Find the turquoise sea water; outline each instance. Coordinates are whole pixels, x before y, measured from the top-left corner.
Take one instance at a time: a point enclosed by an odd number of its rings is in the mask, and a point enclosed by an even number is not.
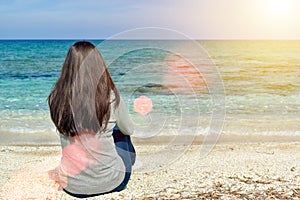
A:
[[[214,63],[224,85],[226,97],[226,113],[223,133],[252,134],[281,134],[290,135],[299,134],[300,110],[300,41],[197,41],[210,56],[210,60],[202,63],[196,63],[207,84],[211,85],[217,80],[209,78],[210,74],[205,73],[205,69],[212,68]],[[211,90],[204,84],[196,83],[195,85],[181,86],[182,82],[187,79],[191,82],[197,79],[198,74],[189,67],[182,65],[177,68],[173,57],[176,53],[176,48],[186,48],[183,41],[159,41],[165,48],[146,48],[148,43],[156,41],[112,41],[101,47],[101,41],[94,40],[93,43],[98,46],[108,64],[111,74],[128,106],[130,113],[136,124],[137,129],[141,135],[168,134],[180,134],[198,125],[197,133],[205,132],[209,128],[212,115],[215,108]],[[4,135],[29,134],[38,133],[55,134],[55,128],[50,121],[47,99],[52,87],[59,75],[66,54],[69,48],[75,41],[69,40],[1,40],[0,45],[0,134]],[[152,112],[144,116],[135,112],[133,101],[141,95],[145,95],[152,99],[153,103]],[[193,94],[184,91],[193,88]],[[199,53],[191,52],[192,56],[198,56]],[[122,50],[127,50],[119,55]],[[182,129],[178,131],[179,125]]]

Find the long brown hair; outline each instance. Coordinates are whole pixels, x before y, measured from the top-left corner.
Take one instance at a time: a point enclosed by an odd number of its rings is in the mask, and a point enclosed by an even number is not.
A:
[[[64,135],[73,137],[79,134],[79,133],[89,131],[97,133],[106,129],[110,118],[111,104],[111,90],[113,90],[115,96],[114,101],[116,101],[115,106],[119,105],[120,98],[119,94],[108,71],[102,56],[96,47],[89,42],[81,41],[72,45],[68,52],[62,68],[61,74],[48,98],[51,118],[59,132]]]

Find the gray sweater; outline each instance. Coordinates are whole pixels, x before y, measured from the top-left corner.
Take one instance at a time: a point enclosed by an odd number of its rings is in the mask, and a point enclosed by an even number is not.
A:
[[[133,124],[130,118],[124,101],[121,99],[119,106],[115,110],[113,102],[111,106],[111,116],[105,132],[98,133],[94,135],[81,135],[76,139],[67,137],[61,134],[60,133],[61,144],[63,151],[62,161],[60,167],[60,175],[67,177],[67,185],[66,190],[72,193],[83,194],[94,194],[108,192],[114,189],[123,181],[125,174],[125,167],[121,158],[117,153],[112,136],[113,128],[116,123],[123,134],[130,135],[133,133]]]

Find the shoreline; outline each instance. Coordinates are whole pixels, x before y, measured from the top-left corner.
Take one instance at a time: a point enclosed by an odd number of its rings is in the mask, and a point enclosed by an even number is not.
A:
[[[138,137],[132,136],[132,140],[134,144],[141,145],[166,145],[170,144],[175,145],[189,145],[193,144],[197,145],[206,144],[215,144],[238,143],[249,143],[272,142],[284,143],[289,142],[300,142],[300,135],[272,135],[250,134],[245,135],[237,134],[227,134],[222,134],[213,136],[203,135],[164,135],[149,137]],[[24,134],[23,136],[14,138],[15,139],[4,137],[0,135],[0,146],[60,146],[58,135],[54,134],[49,138],[49,134],[36,134],[34,138],[31,134],[30,136]]]

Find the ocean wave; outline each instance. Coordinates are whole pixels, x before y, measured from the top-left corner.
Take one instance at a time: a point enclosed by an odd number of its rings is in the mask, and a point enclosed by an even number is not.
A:
[[[3,80],[8,79],[30,79],[35,78],[33,79],[40,78],[50,78],[57,77],[57,74],[14,74],[10,75],[4,74],[5,75],[0,75],[0,79],[5,79]]]
[[[46,128],[47,127],[41,128],[35,127],[33,128],[19,127],[17,128],[4,128],[0,129],[0,133],[2,132],[14,134],[22,133],[23,135],[23,133],[27,134],[38,133],[56,133],[56,129],[52,127]]]

